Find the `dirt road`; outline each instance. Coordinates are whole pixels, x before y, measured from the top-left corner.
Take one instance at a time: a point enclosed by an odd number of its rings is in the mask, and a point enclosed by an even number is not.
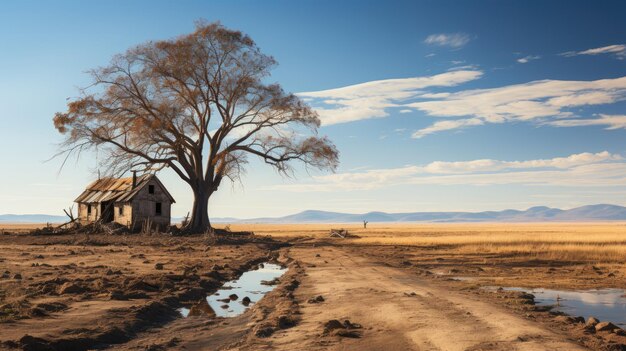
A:
[[[301,305],[302,320],[297,326],[275,335],[267,347],[276,350],[500,350],[585,350],[566,338],[547,330],[536,323],[529,321],[495,305],[471,296],[462,295],[434,285],[407,270],[389,267],[384,263],[345,250],[339,247],[319,247],[315,248],[292,248],[289,255],[301,261],[307,270],[296,293],[297,300],[305,302]],[[346,320],[363,325],[361,338],[322,337],[323,324],[331,319]],[[326,301],[319,303],[305,303],[308,299],[321,294]]]
[[[477,287],[465,292],[463,283],[434,278],[439,270],[484,269],[469,261],[476,258],[434,255],[427,250],[414,247],[359,245],[345,241],[297,238],[290,241],[291,246],[262,241],[207,246],[201,238],[92,236],[46,236],[0,235],[0,272],[4,272],[0,282],[0,350],[65,350],[109,349],[116,350],[486,350],[583,350],[581,343],[594,350],[622,350],[626,342],[624,334],[589,330],[584,323],[559,322],[547,311],[536,310],[531,301],[508,296],[509,292],[489,292]],[[183,306],[189,307],[211,294],[222,284],[270,257],[290,267],[277,288],[241,316],[225,319],[204,315],[181,319],[176,309]],[[341,328],[345,320],[360,324],[361,328]],[[337,320],[333,329],[324,327],[332,320]],[[308,301],[322,295],[323,301]]]

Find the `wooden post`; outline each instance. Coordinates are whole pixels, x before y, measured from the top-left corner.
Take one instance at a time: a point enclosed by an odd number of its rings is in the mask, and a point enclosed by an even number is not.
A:
[[[135,169],[133,172],[132,170],[133,175],[132,180],[132,188],[134,189],[136,187],[137,183],[137,172]]]

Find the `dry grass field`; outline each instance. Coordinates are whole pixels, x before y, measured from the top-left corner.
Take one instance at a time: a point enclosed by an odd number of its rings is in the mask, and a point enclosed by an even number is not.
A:
[[[360,223],[314,224],[230,224],[230,229],[234,231],[252,231],[260,235],[268,235],[279,238],[309,237],[319,239],[327,237],[331,228],[343,228],[360,237],[349,241],[354,244],[373,245],[398,245],[451,250],[460,254],[514,254],[536,259],[577,261],[586,262],[608,262],[617,263],[626,262],[626,222],[591,222],[589,223],[419,223],[370,223],[366,230]],[[0,223],[0,231],[25,232],[37,228],[45,227],[46,223]],[[223,228],[225,224],[217,224],[216,227]]]
[[[416,223],[370,223],[366,230],[360,223],[277,224],[232,224],[228,227],[234,231],[252,231],[259,235],[268,235],[281,239],[300,237],[309,237],[313,239],[322,239],[327,237],[331,228],[343,228],[360,237],[350,240],[351,244],[411,246],[434,249],[443,249],[461,254],[514,254],[534,259],[575,261],[597,263],[626,263],[626,222],[591,222],[589,223]],[[4,231],[19,233],[46,226],[46,223],[0,223],[0,234]],[[225,224],[216,224],[217,228],[225,228]]]
[[[359,224],[239,224],[229,226],[233,230],[242,230],[253,231],[258,234],[269,235],[280,238],[306,236],[318,239],[327,237],[331,228],[344,228],[361,237],[350,241],[355,244],[398,245],[437,249],[444,249],[462,254],[515,254],[537,259],[591,262],[611,262],[620,263],[626,261],[626,223],[618,222],[604,223],[475,223],[429,224],[404,223],[390,224],[369,224],[366,230]]]

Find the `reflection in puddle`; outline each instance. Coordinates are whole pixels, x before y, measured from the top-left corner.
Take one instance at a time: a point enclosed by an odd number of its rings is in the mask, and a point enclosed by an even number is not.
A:
[[[185,307],[181,308],[178,309],[178,310],[180,314],[184,317],[188,317],[189,313],[190,313],[190,309]]]
[[[517,291],[522,291],[534,294],[536,305],[550,305],[555,306],[553,310],[562,312],[572,316],[582,316],[586,318],[593,316],[602,321],[610,321],[616,324],[626,325],[626,297],[624,297],[626,291],[621,289],[604,289],[598,290],[572,291],[553,290],[540,288],[535,289],[519,288],[504,288],[504,290]]]
[[[207,301],[218,317],[234,317],[243,313],[249,307],[260,300],[265,294],[273,290],[276,286],[262,284],[263,281],[271,281],[282,276],[287,270],[287,269],[275,264],[266,263],[260,265],[261,268],[243,273],[239,279],[227,282],[215,293],[206,297]],[[189,308],[182,308],[178,311],[185,317],[189,316]],[[234,294],[236,299],[228,301],[224,301]],[[247,304],[243,301],[246,296],[251,301]]]

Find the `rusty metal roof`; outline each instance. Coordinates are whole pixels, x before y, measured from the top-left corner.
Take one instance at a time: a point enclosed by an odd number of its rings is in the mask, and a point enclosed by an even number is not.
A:
[[[171,201],[175,202],[173,198],[158,179],[155,175],[147,174],[137,177],[137,185],[133,187],[133,177],[121,178],[102,178],[91,183],[81,195],[74,200],[78,203],[97,203],[109,201],[120,202],[126,202],[131,201],[136,194],[153,179],[157,181]]]

